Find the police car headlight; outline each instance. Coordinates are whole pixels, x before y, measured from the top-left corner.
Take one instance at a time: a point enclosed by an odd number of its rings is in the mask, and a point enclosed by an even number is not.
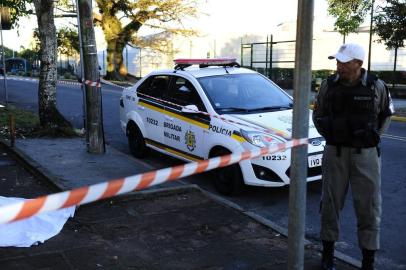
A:
[[[284,140],[274,135],[253,131],[246,131],[241,129],[241,133],[245,140],[254,145],[260,147],[270,147],[280,143],[286,142]]]

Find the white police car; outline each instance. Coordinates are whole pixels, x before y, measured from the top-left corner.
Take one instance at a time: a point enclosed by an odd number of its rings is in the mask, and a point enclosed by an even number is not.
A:
[[[234,59],[220,58],[215,59],[175,59],[175,69],[152,72],[130,88],[124,89],[120,102],[120,112],[121,126],[128,138],[129,146],[133,155],[140,158],[146,156],[148,147],[187,161],[196,161],[226,154],[238,152],[285,142],[291,138],[292,122],[292,98],[271,81],[257,72],[239,67]],[[214,183],[219,192],[226,194],[233,194],[241,190],[243,184],[258,186],[276,187],[289,184],[291,151],[287,150],[215,170]],[[321,162],[324,140],[315,129],[314,125],[310,122],[308,155],[308,181],[321,179]]]

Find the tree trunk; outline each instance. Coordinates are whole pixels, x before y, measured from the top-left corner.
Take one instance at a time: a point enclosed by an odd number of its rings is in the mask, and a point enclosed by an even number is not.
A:
[[[118,73],[120,77],[126,77],[128,73],[127,68],[124,62],[124,58],[123,55],[125,47],[127,43],[126,42],[121,40],[122,39],[118,39],[116,43],[116,54],[115,52],[116,58],[116,64],[118,69]]]
[[[113,80],[121,80],[125,79],[128,73],[127,68],[124,62],[123,54],[126,43],[125,43],[119,39],[113,39],[108,41],[107,52],[107,66],[108,66],[106,74],[106,79]]]
[[[104,12],[101,12],[102,16],[100,21],[107,44],[107,67],[106,74],[105,78],[109,80],[121,80],[125,79],[128,74],[128,71],[124,60],[123,53],[126,45],[131,39],[132,34],[136,32],[141,26],[141,24],[137,22],[128,24],[124,29],[120,21],[110,10],[111,6],[106,2],[98,1],[98,6]]]
[[[120,34],[123,30],[120,22],[114,15],[110,14],[109,5],[105,6],[98,2],[99,7],[103,10],[101,21],[101,25],[104,33],[107,44],[107,68],[105,78],[109,80],[121,80],[124,78],[120,74],[120,66],[123,65],[123,61],[122,52],[124,47],[118,48],[119,44]]]
[[[116,79],[116,67],[115,59],[116,49],[116,44],[115,40],[108,40],[107,43],[107,66],[105,79],[112,80]]]
[[[59,127],[71,127],[71,125],[58,111],[56,103],[56,92],[57,70],[56,64],[57,56],[56,31],[54,23],[54,16],[53,12],[54,8],[54,4],[53,0],[33,0],[37,17],[39,36],[41,47],[39,54],[40,62],[39,89],[38,87],[39,116],[41,129],[55,129]]]

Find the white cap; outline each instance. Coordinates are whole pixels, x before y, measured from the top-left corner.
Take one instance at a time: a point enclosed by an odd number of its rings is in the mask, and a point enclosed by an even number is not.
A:
[[[349,43],[347,44],[343,44],[339,49],[337,53],[328,57],[329,59],[333,59],[335,58],[339,61],[345,63],[350,61],[354,59],[358,59],[359,60],[364,61],[365,53],[364,49],[359,45],[354,43]]]

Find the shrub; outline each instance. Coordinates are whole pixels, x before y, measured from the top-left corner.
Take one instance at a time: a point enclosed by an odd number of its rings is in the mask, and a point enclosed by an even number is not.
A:
[[[65,72],[63,76],[65,79],[71,79],[73,75],[69,72]]]
[[[381,79],[387,83],[404,84],[406,84],[406,71],[396,71],[394,77],[393,71],[372,71],[371,73],[376,75]]]

